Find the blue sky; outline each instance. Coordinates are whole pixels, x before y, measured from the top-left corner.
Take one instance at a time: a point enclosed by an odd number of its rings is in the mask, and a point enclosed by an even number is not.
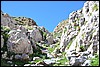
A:
[[[48,31],[52,32],[54,29],[58,24],[59,23],[63,20],[66,20],[69,16],[70,13],[74,11],[78,10],[82,8],[85,2],[86,1],[1,1],[1,9],[4,13],[8,13],[10,16],[17,16],[15,17],[19,16],[23,16],[25,17],[32,18],[38,25],[39,26],[44,26]]]

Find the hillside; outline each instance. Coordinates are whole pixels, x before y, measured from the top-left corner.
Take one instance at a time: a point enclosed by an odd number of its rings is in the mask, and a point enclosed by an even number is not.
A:
[[[2,10],[1,13],[1,66],[99,66],[99,1],[86,1],[83,6],[84,7],[80,9],[69,14],[69,18],[62,21],[57,25],[52,33],[51,33],[42,26],[38,26],[36,22],[33,19],[25,17],[20,17],[10,16],[9,14],[5,13],[4,14]]]

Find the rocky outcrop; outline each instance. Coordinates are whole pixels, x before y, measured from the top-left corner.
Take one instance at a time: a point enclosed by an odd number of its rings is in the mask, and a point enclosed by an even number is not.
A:
[[[69,21],[67,25],[65,26],[66,32],[64,29],[61,37],[60,48],[60,50],[61,52],[66,51],[67,55],[67,58],[68,56],[70,52],[74,50],[75,52],[79,52],[80,54],[80,52],[89,51],[90,54],[86,56],[92,55],[92,56],[100,50],[98,50],[99,48],[98,49],[99,41],[99,2],[97,1],[87,1],[84,5],[82,9],[75,11],[74,10],[71,14],[70,12],[69,19]],[[74,57],[74,58],[70,56],[70,57],[74,59],[70,59],[70,64],[73,66],[81,66],[85,61],[80,62],[82,59],[83,58],[77,59],[81,56],[77,57]],[[69,52],[68,54],[68,50]],[[91,5],[93,6],[90,6]]]
[[[25,25],[32,26],[36,25],[37,26],[36,22],[30,18],[24,17],[12,17],[17,23],[19,25]]]
[[[27,38],[25,31],[24,33],[22,29],[22,32],[19,28],[19,31],[13,30],[12,30],[8,33],[10,36],[7,42],[7,45],[8,51],[16,53],[19,53],[24,54],[22,53],[31,54],[33,53],[33,49],[31,44],[28,38],[28,36]]]
[[[30,60],[29,55],[28,55],[24,53],[21,55],[15,55],[14,59],[15,58],[17,60],[22,60],[27,61],[25,60]]]
[[[37,26],[36,22],[30,18],[22,17],[12,17],[6,13],[3,13],[1,10],[1,25],[3,26],[7,26],[11,28],[9,29],[15,29],[21,25],[26,26],[26,25],[29,26]]]
[[[3,13],[1,10],[1,25],[3,26],[7,26],[11,28],[9,29],[14,29],[16,25],[17,22],[11,17],[6,13]]]
[[[55,28],[53,32],[54,39],[55,38],[60,38],[62,34],[63,30],[67,24],[68,22],[68,20],[64,20],[58,24]]]
[[[49,44],[53,44],[53,35],[49,35],[49,33],[46,38],[46,39],[48,43]]]
[[[38,30],[40,29],[35,28],[35,30],[34,30],[30,33],[30,37],[32,37],[33,38],[35,42],[42,41],[42,36],[40,31]]]
[[[35,57],[33,56],[29,56],[34,54],[36,53],[38,53],[36,52],[40,50],[41,53],[42,49],[39,46],[43,47],[42,46],[42,45],[47,44],[48,46],[52,44],[53,42],[53,35],[52,37],[51,33],[47,32],[49,31],[47,30],[42,26],[37,26],[36,22],[33,20],[29,18],[23,17],[11,17],[7,14],[4,14],[1,10],[1,20],[2,18],[1,24],[2,28],[1,33],[2,31],[1,40],[1,48],[2,48],[4,44],[4,39],[5,41],[6,42],[2,53],[4,53],[2,56],[3,57],[4,55],[4,57],[9,59],[5,54],[5,53],[3,52],[7,51],[7,53],[6,54],[8,54],[8,53],[12,55],[9,57],[14,56],[13,58],[20,60],[31,60],[32,57]]]

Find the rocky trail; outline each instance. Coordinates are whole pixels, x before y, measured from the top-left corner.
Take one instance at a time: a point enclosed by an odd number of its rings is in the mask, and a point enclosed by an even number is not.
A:
[[[52,33],[47,30],[42,26],[38,26],[34,20],[30,18],[24,17],[12,17],[8,14],[7,13],[3,13],[3,11],[1,11],[1,66],[99,66],[99,1],[86,1],[83,6],[83,8],[73,12],[69,14],[69,18],[61,22],[57,25]]]

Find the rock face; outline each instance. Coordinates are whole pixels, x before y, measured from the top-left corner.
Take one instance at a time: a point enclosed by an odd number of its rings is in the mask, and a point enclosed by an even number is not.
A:
[[[21,31],[19,32],[17,32],[17,31],[13,34],[10,33],[11,36],[10,37],[7,42],[7,46],[8,50],[9,51],[17,53],[25,53],[32,54],[33,53],[32,49],[33,50],[29,40],[26,35],[26,34]]]
[[[18,60],[25,60],[23,61],[28,60],[29,60],[29,56],[27,54],[23,53],[22,55],[15,55],[15,57],[14,58]]]
[[[53,44],[53,36],[51,35],[47,35],[46,40],[47,38],[48,44]]]
[[[63,20],[62,22],[57,25],[53,32],[54,37],[58,38],[61,37],[63,30],[67,24],[68,22],[68,20]]]
[[[81,46],[84,46],[86,49],[84,50],[88,50],[87,49],[89,46],[89,45],[94,44],[94,45],[98,45],[99,41],[98,43],[99,38],[98,40],[99,34],[98,35],[99,31],[99,25],[98,27],[99,23],[99,7],[98,9],[99,5],[97,0],[96,2],[94,1],[89,1],[91,2],[87,1],[84,5],[82,9],[80,10],[75,11],[70,14],[69,17],[69,22],[66,26],[67,31],[65,33],[64,31],[61,37],[61,43],[60,45],[69,45],[66,43],[70,43],[71,40],[75,38],[75,39],[72,43],[69,49],[71,48],[72,50],[77,48]],[[90,4],[94,5],[94,7],[89,7]],[[93,12],[91,14],[91,10],[88,9],[92,9]],[[87,19],[86,15],[87,17],[88,15],[88,21]],[[64,46],[60,47],[62,48]],[[72,45],[73,49],[71,47]],[[93,39],[95,38],[96,40]]]
[[[3,13],[1,10],[1,25],[3,26],[7,26],[11,28],[12,29],[14,29],[16,22],[15,20],[10,17],[7,13]]]
[[[34,42],[42,41],[42,36],[39,30],[40,29],[37,29],[33,30],[30,34],[30,36],[36,41]]]
[[[12,29],[16,29],[16,27],[18,27],[19,25],[23,25],[26,26],[24,25],[33,26],[37,26],[36,22],[30,18],[22,17],[12,17],[6,13],[3,13],[1,10],[1,25],[3,26],[7,26],[11,28]]]
[[[63,30],[60,42],[60,51],[63,52],[65,51],[67,55],[67,57],[68,58],[69,56],[68,55],[72,55],[70,56],[70,64],[73,66],[81,66],[83,64],[83,60],[85,59],[80,58],[79,60],[78,57],[75,57],[78,55],[75,55],[76,56],[72,59],[71,59],[73,56],[73,54],[69,54],[72,53],[70,52],[74,50],[75,52],[79,52],[79,53],[81,52],[88,51],[90,54],[86,56],[92,55],[92,56],[100,50],[98,50],[99,48],[98,49],[99,41],[99,1],[87,1],[84,5],[82,9],[75,11],[74,11],[71,13],[70,13],[69,17],[68,22]],[[80,62],[82,59],[82,63]],[[84,64],[85,66],[85,63]]]

